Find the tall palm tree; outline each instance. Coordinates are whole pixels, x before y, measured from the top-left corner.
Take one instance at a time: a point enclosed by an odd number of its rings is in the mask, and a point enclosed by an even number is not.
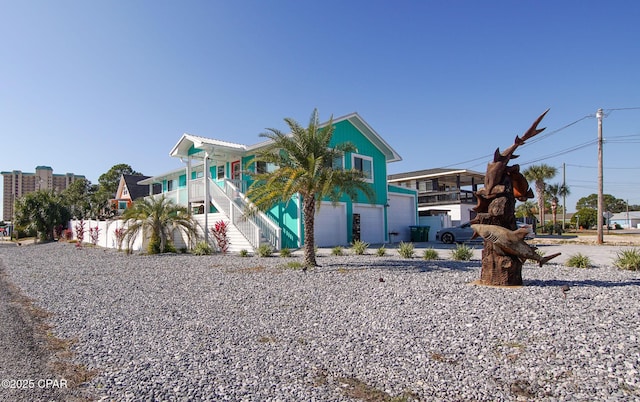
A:
[[[274,164],[278,168],[273,172],[253,174],[254,181],[246,194],[259,210],[267,210],[281,202],[288,202],[296,193],[301,197],[304,223],[304,247],[305,265],[316,267],[314,233],[315,214],[320,206],[320,200],[327,197],[333,202],[337,202],[344,194],[354,200],[360,191],[371,201],[374,197],[372,187],[364,181],[364,174],[357,170],[333,169],[332,164],[335,159],[341,157],[344,153],[357,151],[352,143],[345,143],[335,146],[330,145],[334,129],[332,118],[321,128],[317,109],[314,109],[306,129],[290,117],[284,119],[291,131],[290,135],[271,128],[260,136],[268,138],[271,142],[257,154],[255,160]]]
[[[554,183],[556,184],[551,184],[546,187],[546,192],[550,200],[551,207],[553,216],[553,228],[555,231],[557,219],[557,209],[559,201],[559,197],[563,197],[569,195],[570,193],[569,187],[563,184]]]
[[[535,189],[537,196],[540,224],[544,229],[544,212],[545,208],[544,204],[545,198],[545,190],[546,186],[545,181],[556,176],[557,172],[557,168],[544,164],[539,165],[533,165],[526,169],[523,174],[528,181],[533,181],[535,185]]]
[[[186,207],[176,205],[173,201],[162,196],[158,198],[145,198],[135,201],[132,206],[123,213],[122,218],[128,226],[124,234],[129,243],[130,249],[137,235],[149,233],[150,239],[149,250],[151,253],[156,252],[164,253],[170,243],[171,235],[175,229],[180,230],[186,234],[191,245],[197,236],[197,225]]]

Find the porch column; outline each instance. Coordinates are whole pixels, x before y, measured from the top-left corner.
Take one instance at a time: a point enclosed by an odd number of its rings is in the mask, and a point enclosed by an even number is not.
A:
[[[204,236],[207,243],[209,242],[208,225],[208,216],[210,209],[210,200],[209,177],[209,151],[205,149],[204,162],[204,170],[203,174],[204,186],[204,201],[205,205],[204,210],[205,215],[204,220]]]
[[[190,181],[191,173],[191,157],[187,157],[186,174],[186,181],[187,203],[187,207],[190,212],[191,212],[191,195],[190,197],[191,187]]]

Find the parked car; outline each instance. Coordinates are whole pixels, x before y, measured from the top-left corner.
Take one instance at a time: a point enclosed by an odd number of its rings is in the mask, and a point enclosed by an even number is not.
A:
[[[472,236],[474,232],[469,221],[460,225],[439,230],[436,234],[436,241],[440,241],[447,244],[457,243],[461,243],[465,242],[470,241]],[[481,241],[482,239],[480,236],[473,240]]]
[[[436,241],[440,241],[447,244],[458,243],[463,243],[469,241],[482,241],[482,238],[478,236],[474,239],[472,239],[474,232],[469,221],[460,225],[439,230],[436,234]],[[524,239],[531,239],[535,238],[535,234],[531,225],[517,222],[517,228],[524,228],[528,229],[529,233]]]

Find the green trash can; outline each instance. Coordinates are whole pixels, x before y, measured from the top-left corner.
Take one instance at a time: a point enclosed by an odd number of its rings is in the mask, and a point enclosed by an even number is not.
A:
[[[429,232],[430,226],[422,226],[420,227],[421,231],[421,241],[426,242],[428,242],[429,238]]]
[[[410,234],[411,242],[419,242],[420,240],[421,235],[420,228],[419,226],[410,226]]]

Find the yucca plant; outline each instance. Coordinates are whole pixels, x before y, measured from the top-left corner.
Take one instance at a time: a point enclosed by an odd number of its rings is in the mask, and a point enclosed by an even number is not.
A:
[[[415,252],[414,249],[414,244],[412,243],[406,243],[402,241],[401,241],[398,248],[398,252],[401,257],[406,258],[408,259],[413,258]]]
[[[451,250],[451,255],[453,260],[460,261],[468,261],[472,258],[473,254],[473,249],[470,247],[466,245],[462,244],[458,244],[455,249]]]
[[[341,256],[344,254],[343,251],[343,247],[339,246],[336,246],[332,248],[332,255],[337,256]]]
[[[249,257],[249,253],[248,250],[244,249],[241,249],[239,252],[240,257]]]
[[[386,248],[384,246],[380,246],[382,247],[378,248],[376,252],[377,256],[382,257],[386,255]]]
[[[257,251],[259,256],[262,257],[269,257],[273,254],[273,250],[271,246],[268,244],[262,244],[258,247]]]
[[[193,250],[193,254],[199,256],[206,255],[210,255],[212,252],[212,248],[207,242],[203,241],[197,243]]]
[[[620,269],[636,271],[640,270],[640,249],[636,248],[622,250],[617,252],[617,257],[614,261],[614,265]]]
[[[592,263],[589,257],[584,255],[580,253],[577,253],[577,254],[570,256],[568,260],[564,263],[568,267],[584,268],[588,268],[592,266]]]
[[[435,249],[431,248],[427,248],[429,249],[425,249],[423,255],[423,259],[428,260],[435,260],[439,258],[438,252]]]
[[[369,246],[369,243],[364,242],[360,240],[356,240],[352,245],[352,249],[355,255],[361,255],[365,254],[366,250]]]
[[[280,257],[286,258],[291,257],[292,253],[290,249],[288,248],[282,248],[280,251]]]

